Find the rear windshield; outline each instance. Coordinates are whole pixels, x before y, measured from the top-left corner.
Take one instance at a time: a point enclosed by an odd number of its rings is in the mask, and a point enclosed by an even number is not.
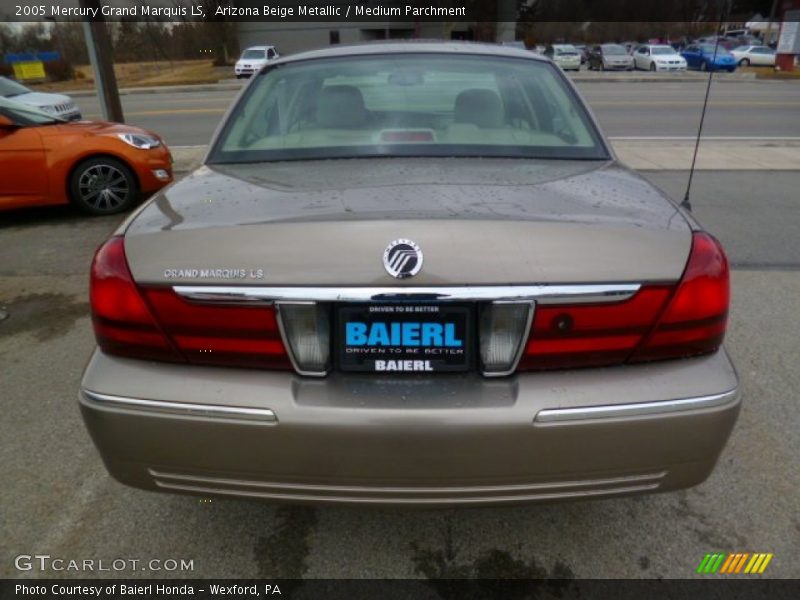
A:
[[[601,48],[605,54],[612,55],[624,55],[628,53],[625,48],[621,46],[617,45],[605,45]]]
[[[700,47],[704,53],[713,54],[716,52],[716,55],[720,56],[729,55],[729,51],[721,45],[717,46],[711,45],[704,45]]]
[[[210,156],[210,163],[226,163],[371,156],[495,156],[546,158],[608,158],[608,153],[582,104],[554,65],[536,60],[474,55],[410,54],[405,53],[310,60],[279,64],[261,73],[238,102],[223,127]]]

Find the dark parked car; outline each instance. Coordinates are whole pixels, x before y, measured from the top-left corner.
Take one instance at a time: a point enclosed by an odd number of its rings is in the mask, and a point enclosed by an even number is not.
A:
[[[583,44],[574,44],[574,46],[578,51],[580,55],[581,59],[581,65],[585,64],[588,60],[589,53],[589,49],[587,45]]]

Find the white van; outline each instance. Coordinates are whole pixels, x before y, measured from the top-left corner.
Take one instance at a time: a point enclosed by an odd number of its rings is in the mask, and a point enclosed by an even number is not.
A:
[[[235,74],[237,78],[249,77],[260,70],[269,61],[278,58],[278,53],[274,46],[253,46],[244,50],[240,58],[235,64]]]

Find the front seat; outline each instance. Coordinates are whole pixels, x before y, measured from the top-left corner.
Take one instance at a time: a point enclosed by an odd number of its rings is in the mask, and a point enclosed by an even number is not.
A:
[[[498,94],[494,91],[486,89],[469,89],[463,91],[456,97],[454,109],[454,122],[461,124],[472,124],[480,128],[499,128],[503,126],[504,120],[504,111],[502,102]]]
[[[357,87],[349,85],[334,85],[323,88],[317,101],[316,114],[317,125],[321,128],[344,129],[342,128],[353,129],[363,127],[368,124],[370,118],[360,91]]]

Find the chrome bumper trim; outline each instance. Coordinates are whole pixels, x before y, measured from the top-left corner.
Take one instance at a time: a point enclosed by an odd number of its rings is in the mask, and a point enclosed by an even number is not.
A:
[[[418,494],[439,495],[455,495],[467,492],[480,493],[550,491],[556,488],[571,488],[596,487],[618,485],[622,486],[646,483],[658,483],[667,475],[667,471],[593,479],[553,481],[525,484],[496,485],[452,486],[357,486],[291,483],[216,477],[189,474],[171,473],[148,467],[148,472],[155,480],[172,480],[195,485],[205,484],[218,487],[249,487],[292,491],[338,493],[358,493],[410,495]]]
[[[258,287],[236,286],[199,286],[181,285],[173,287],[174,292],[190,301],[227,304],[270,304],[283,301],[351,302],[380,301],[495,301],[500,300],[535,301],[539,304],[555,304],[567,301],[577,303],[622,301],[631,297],[640,289],[641,284],[516,285],[425,287]]]
[[[589,421],[608,418],[654,415],[684,411],[712,408],[735,402],[739,397],[739,388],[719,394],[672,400],[612,405],[594,406],[558,409],[544,409],[538,412],[534,419],[534,423],[550,423],[572,421]]]
[[[434,498],[392,498],[388,499],[367,497],[337,496],[324,496],[274,493],[249,490],[232,490],[210,487],[173,484],[157,481],[155,486],[169,491],[182,492],[195,494],[229,496],[243,498],[255,498],[281,502],[291,501],[298,502],[309,502],[322,504],[409,505],[431,506],[468,505],[480,506],[507,503],[518,503],[613,496],[653,492],[659,488],[659,484],[655,483],[595,490],[577,490],[569,492],[539,493],[535,494],[479,497],[470,497],[462,499]]]
[[[400,487],[396,486],[348,486],[269,482],[167,473],[148,468],[148,473],[157,487],[165,490],[198,494],[256,498],[280,501],[308,501],[322,503],[425,505],[429,506],[446,505],[472,505],[610,496],[655,491],[660,487],[667,471],[634,475],[572,481],[551,481],[528,484],[485,486]]]
[[[117,396],[104,394],[82,389],[81,394],[81,399],[84,403],[109,407],[172,414],[183,416],[237,420],[255,421],[266,423],[277,423],[277,418],[274,412],[268,409],[198,404],[192,403],[152,400]]]

